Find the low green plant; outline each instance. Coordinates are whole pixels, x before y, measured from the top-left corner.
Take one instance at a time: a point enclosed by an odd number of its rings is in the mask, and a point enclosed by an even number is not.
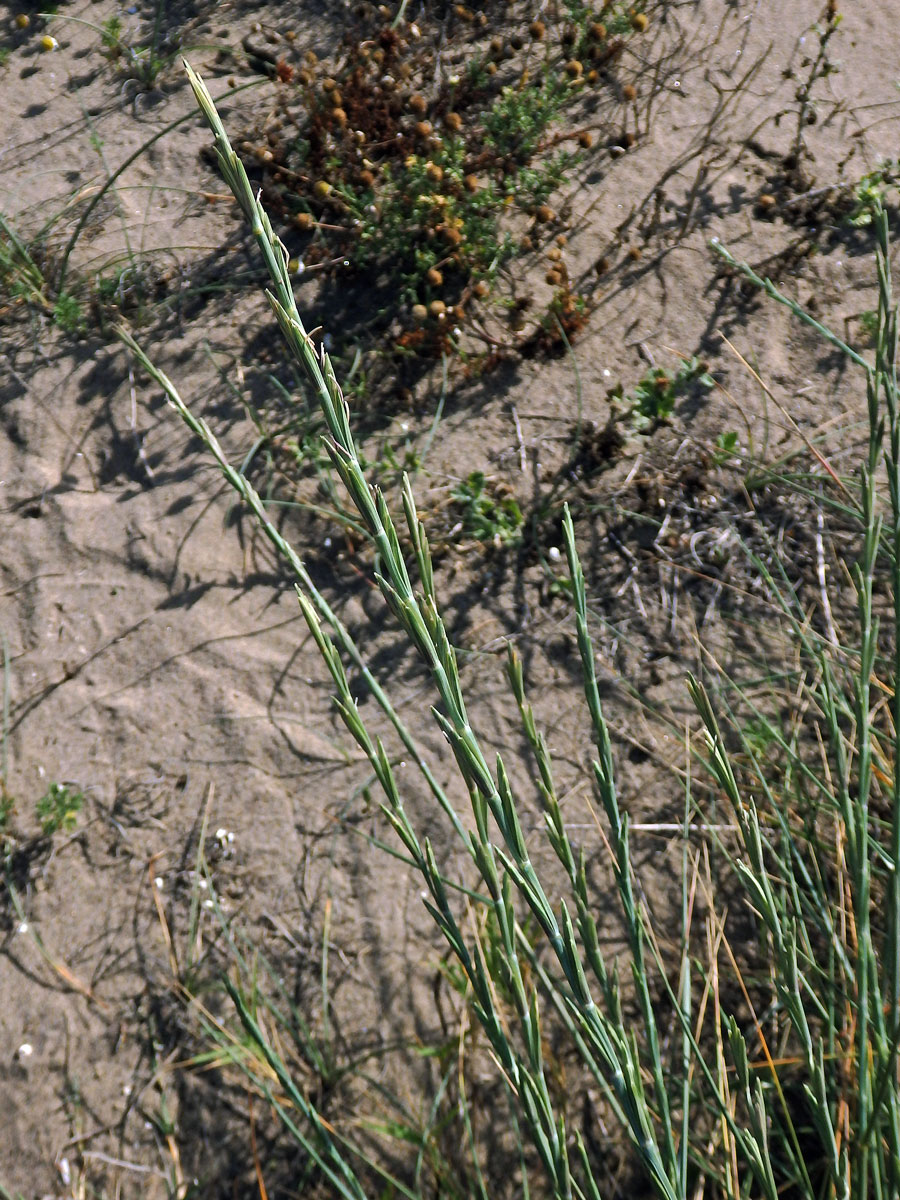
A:
[[[84,801],[83,793],[65,785],[52,782],[42,797],[36,803],[35,812],[44,836],[51,837],[59,832],[71,832],[76,827],[78,815],[82,809]]]
[[[862,329],[868,339],[872,342],[876,340],[878,332],[878,315],[876,311],[872,310],[866,310],[859,314],[859,322]]]
[[[631,391],[626,393],[620,384],[611,394],[631,420],[636,429],[640,432],[651,430],[671,417],[674,412],[676,401],[694,389],[707,390],[715,386],[715,381],[709,373],[707,364],[695,356],[681,361],[675,371],[662,367],[649,369]]]
[[[491,485],[482,471],[473,471],[450,491],[450,496],[459,514],[457,529],[459,537],[471,539],[498,547],[511,544],[520,537],[524,519],[520,508],[514,497]]]
[[[511,649],[506,670],[543,813],[543,827],[526,832],[506,755],[487,754],[441,614],[429,545],[408,480],[403,486],[400,522],[364,475],[345,403],[328,355],[309,336],[299,315],[282,247],[197,75],[188,75],[213,134],[220,168],[250,224],[272,281],[269,300],[290,352],[310,377],[328,431],[324,445],[376,553],[373,578],[399,627],[419,654],[434,693],[433,719],[452,751],[469,804],[463,817],[354,642],[244,477],[229,464],[211,431],[124,332],[122,336],[220,466],[296,574],[301,610],[334,683],[336,711],[365,755],[384,795],[383,812],[425,890],[423,902],[438,929],[497,1070],[512,1097],[522,1148],[517,1194],[600,1200],[603,1162],[566,1089],[555,1086],[546,1049],[548,1030],[565,1041],[571,1079],[589,1081],[602,1103],[605,1141],[616,1128],[649,1192],[668,1200],[692,1197],[885,1200],[900,1193],[900,731],[900,393],[897,382],[897,319],[890,278],[887,219],[875,201],[880,305],[875,362],[869,363],[743,264],[735,266],[843,349],[864,374],[870,435],[851,510],[860,535],[851,577],[857,611],[855,639],[837,644],[811,620],[779,555],[751,558],[784,627],[793,717],[790,728],[714,665],[707,682],[687,681],[698,720],[685,755],[704,773],[702,783],[687,772],[683,802],[679,927],[656,931],[632,857],[629,818],[618,796],[612,741],[603,710],[584,574],[568,509],[562,524],[581,682],[594,745],[592,773],[613,890],[601,900],[566,817],[547,743],[527,699],[524,666]],[[364,1172],[375,1170],[391,1193],[416,1198],[422,1193],[365,1154],[357,1141],[322,1119],[312,1096],[294,1076],[271,1035],[237,997],[239,1016],[266,1070],[241,1062],[336,1195],[364,1200]],[[394,767],[400,753],[425,784],[448,841],[469,860],[465,885],[421,830],[405,804],[408,782]],[[736,945],[707,865],[714,852],[728,870],[734,897],[756,926],[745,945]],[[371,730],[347,667],[362,677],[403,749],[398,753]],[[605,950],[598,921],[614,897],[623,940],[620,969]],[[473,909],[486,915],[487,941],[466,915]],[[699,902],[705,907],[705,932],[695,929]],[[876,597],[889,619],[876,620]]]
[[[863,175],[853,190],[852,207],[845,219],[846,224],[854,228],[866,228],[872,225],[878,212],[885,206],[889,189],[897,185],[899,163],[892,160],[886,160],[875,169]]]
[[[737,431],[732,430],[720,433],[717,437],[713,454],[714,462],[718,465],[725,465],[734,458],[738,450],[738,435]]]

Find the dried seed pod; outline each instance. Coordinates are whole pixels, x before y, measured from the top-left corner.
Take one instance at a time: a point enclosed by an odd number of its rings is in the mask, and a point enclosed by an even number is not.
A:
[[[479,187],[479,182],[478,177],[474,174],[467,174],[464,178],[463,182],[465,187],[468,192],[473,193],[477,192]]]
[[[757,207],[765,213],[773,211],[777,205],[777,198],[773,195],[769,193],[762,193],[757,200]]]
[[[542,204],[536,209],[535,218],[539,223],[548,223],[554,220],[556,215],[553,209],[548,204]]]
[[[333,189],[331,184],[324,180],[317,180],[313,186],[313,193],[316,198],[320,200],[325,200],[331,193]]]
[[[647,15],[643,13],[637,13],[632,16],[631,21],[632,27],[638,32],[645,32],[649,24],[649,19]]]
[[[607,30],[605,25],[599,22],[594,22],[590,28],[590,34],[593,39],[599,42],[604,41],[607,36]]]
[[[334,109],[342,107],[343,101],[342,96],[339,90],[336,88],[329,93],[329,101]]]
[[[642,251],[640,247],[636,245],[630,245],[627,252],[629,258],[633,261],[638,261],[642,256]]]
[[[336,123],[341,128],[346,128],[348,120],[347,115],[343,108],[338,107],[333,110],[332,116]]]
[[[428,179],[433,183],[440,183],[443,179],[444,172],[441,166],[432,162],[428,162],[425,169]]]
[[[24,13],[20,13],[15,18],[15,24],[18,29],[24,30],[30,27],[30,17]]]
[[[448,129],[454,132],[458,132],[462,129],[463,123],[462,117],[456,112],[452,111],[447,113],[444,119],[444,123]]]
[[[497,65],[493,62],[489,62],[485,67],[485,71],[487,75],[492,76],[497,73]]]
[[[555,263],[560,261],[562,257],[562,250],[556,247],[553,247],[548,251],[547,256],[548,260]]]
[[[578,135],[577,141],[582,148],[589,149],[592,145],[593,139],[591,133],[587,131],[581,131]]]
[[[326,77],[322,80],[321,87],[326,94],[334,91],[337,87],[337,81],[331,77]]]
[[[431,287],[439,287],[443,285],[443,276],[440,270],[435,267],[431,267],[426,273],[426,280]]]
[[[472,290],[474,295],[479,298],[485,298],[489,293],[489,284],[484,280],[478,280],[473,286]]]
[[[416,134],[423,138],[429,137],[433,131],[433,128],[430,122],[426,121],[421,121],[416,124],[415,129]]]
[[[437,319],[443,319],[447,311],[447,306],[442,300],[436,299],[430,302],[428,309],[431,316]]]
[[[589,85],[595,85],[599,79],[599,72],[595,69],[591,69],[584,78]]]
[[[375,184],[375,177],[372,171],[365,169],[359,173],[359,182],[363,187],[370,188]]]
[[[529,33],[533,40],[542,40],[546,33],[546,25],[540,20],[534,20],[529,27]]]
[[[583,66],[581,62],[575,59],[567,61],[565,68],[567,74],[571,78],[576,79],[581,77],[583,73]]]
[[[294,218],[294,223],[296,227],[302,230],[307,231],[313,228],[316,223],[314,216],[308,212],[298,212]]]
[[[637,91],[634,85],[630,84],[625,84],[622,89],[622,97],[627,102],[632,102],[636,100],[637,96]]]
[[[606,256],[602,256],[594,262],[594,269],[597,275],[600,276],[608,272],[610,268],[610,261]]]
[[[427,110],[427,102],[421,94],[416,93],[409,97],[408,106],[415,114],[423,115]]]
[[[455,247],[460,245],[464,239],[460,230],[453,226],[443,225],[438,228],[444,240],[450,245]]]
[[[561,247],[565,247],[568,243],[568,238],[566,234],[561,233],[555,238],[557,246]]]
[[[424,304],[419,303],[412,306],[411,314],[417,323],[424,323],[428,317],[428,310]]]

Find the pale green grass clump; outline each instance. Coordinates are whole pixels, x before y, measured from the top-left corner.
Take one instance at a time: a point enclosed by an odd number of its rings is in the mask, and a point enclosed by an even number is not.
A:
[[[336,707],[384,792],[383,810],[424,888],[424,903],[445,940],[510,1101],[509,1123],[520,1149],[521,1193],[597,1199],[612,1194],[604,1163],[587,1144],[551,1077],[544,1034],[550,1025],[566,1031],[568,1056],[603,1097],[604,1110],[652,1193],[670,1200],[697,1196],[890,1198],[900,1194],[900,779],[896,772],[900,710],[896,689],[900,619],[900,422],[897,415],[896,330],[883,210],[876,204],[880,295],[874,364],[854,353],[867,389],[870,439],[855,491],[840,500],[861,531],[853,579],[857,614],[855,638],[843,644],[823,635],[800,607],[788,577],[755,563],[792,637],[794,704],[807,715],[790,733],[761,709],[743,725],[694,678],[687,682],[700,722],[691,739],[725,831],[717,847],[758,927],[752,983],[711,894],[703,932],[695,930],[694,909],[708,850],[697,846],[701,787],[685,789],[680,931],[664,940],[681,950],[663,955],[631,861],[628,815],[619,803],[611,743],[600,699],[585,582],[568,511],[563,528],[582,681],[596,749],[593,784],[601,805],[626,953],[613,963],[602,948],[598,927],[608,924],[563,819],[551,758],[527,700],[522,664],[511,650],[507,668],[543,806],[544,836],[567,884],[561,899],[535,867],[506,762],[484,751],[441,614],[427,537],[408,480],[397,519],[364,475],[347,408],[327,353],[314,344],[296,308],[285,249],[275,236],[201,80],[189,69],[190,81],[214,136],[221,171],[249,222],[271,277],[269,300],[288,347],[314,386],[327,429],[325,447],[375,551],[374,578],[394,619],[427,667],[434,693],[433,717],[453,752],[471,807],[459,815],[363,655],[278,531],[248,481],[228,464],[212,433],[126,334],[122,335],[217,462],[296,573],[299,603],[334,683]],[[334,1195],[362,1198],[375,1171],[385,1195],[423,1196],[418,1171],[401,1180],[320,1115],[246,997],[230,985],[252,1052],[233,1055],[273,1105]],[[462,879],[449,877],[406,808],[392,749],[371,733],[351,693],[346,665],[360,671],[478,878],[465,899],[488,914],[479,939],[462,916]],[[475,1139],[471,1139],[473,1190],[488,1195]],[[770,761],[760,752],[760,732],[779,753]],[[884,631],[875,617],[876,601],[888,612]]]

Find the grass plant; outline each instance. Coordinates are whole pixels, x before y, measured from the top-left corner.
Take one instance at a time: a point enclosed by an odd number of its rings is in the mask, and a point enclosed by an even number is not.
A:
[[[383,812],[424,889],[423,898],[508,1096],[520,1152],[516,1194],[595,1200],[619,1191],[604,1178],[605,1162],[552,1073],[547,1032],[564,1031],[571,1072],[597,1090],[605,1128],[614,1127],[643,1183],[630,1179],[628,1192],[681,1200],[696,1196],[879,1200],[900,1195],[900,814],[898,649],[900,645],[900,432],[896,314],[890,278],[887,223],[877,195],[871,201],[878,244],[879,301],[874,362],[853,350],[747,267],[733,265],[815,327],[859,369],[867,394],[869,438],[852,505],[860,535],[851,573],[856,618],[833,637],[822,612],[805,611],[787,562],[754,562],[792,648],[789,719],[728,677],[710,656],[704,676],[687,682],[698,720],[688,737],[681,854],[681,927],[673,939],[654,927],[634,864],[629,816],[620,803],[611,738],[601,700],[586,588],[573,520],[566,509],[563,530],[583,695],[594,739],[593,782],[624,945],[615,960],[602,947],[606,920],[567,822],[548,746],[530,707],[523,664],[511,649],[506,668],[543,807],[544,826],[526,836],[508,762],[486,751],[442,616],[428,541],[408,479],[397,517],[365,476],[348,409],[327,352],[309,335],[295,303],[288,261],[200,78],[189,69],[191,83],[214,138],[219,167],[251,227],[271,280],[268,298],[289,352],[311,381],[327,429],[323,444],[374,551],[372,577],[394,619],[421,659],[433,693],[432,717],[452,751],[468,807],[459,812],[389,696],[366,668],[364,651],[351,638],[244,476],[230,465],[211,431],[125,332],[121,334],[192,431],[198,434],[296,575],[299,604],[334,684],[336,710],[366,757],[383,794]],[[382,1195],[424,1196],[416,1169],[403,1176],[371,1158],[359,1141],[325,1120],[287,1062],[257,1004],[232,985],[229,989],[251,1053],[239,1059],[332,1193],[361,1200],[375,1171]],[[395,770],[397,738],[459,849],[465,850],[476,883],[450,875],[407,804],[408,786]],[[361,672],[393,730],[390,742],[373,733],[348,679],[348,665]],[[488,1161],[480,1161],[474,1140],[471,1194],[491,1195]],[[750,915],[755,933],[736,940],[733,909]],[[719,866],[730,881],[727,905],[719,894]],[[461,1099],[464,1123],[475,1116]]]

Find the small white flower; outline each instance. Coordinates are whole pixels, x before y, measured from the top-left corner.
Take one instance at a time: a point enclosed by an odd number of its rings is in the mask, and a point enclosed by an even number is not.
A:
[[[552,545],[548,550],[548,557],[553,562],[558,562],[561,557],[561,553],[558,547]]]
[[[29,1042],[24,1042],[18,1047],[17,1056],[21,1059],[26,1059],[31,1057],[33,1053],[33,1047]]]
[[[162,890],[164,887],[164,879],[160,876],[156,876],[154,879],[154,885],[158,890]]]

